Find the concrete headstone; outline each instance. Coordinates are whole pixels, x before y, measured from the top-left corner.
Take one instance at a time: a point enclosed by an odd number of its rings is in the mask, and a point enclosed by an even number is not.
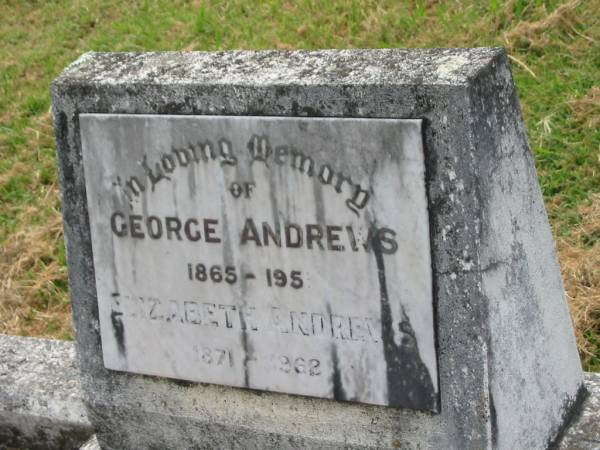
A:
[[[53,104],[59,156],[72,301],[87,407],[101,448],[545,448],[559,436],[584,394],[582,374],[549,227],[505,53],[500,49],[452,49],[128,54],[89,53],[70,66],[53,84]]]

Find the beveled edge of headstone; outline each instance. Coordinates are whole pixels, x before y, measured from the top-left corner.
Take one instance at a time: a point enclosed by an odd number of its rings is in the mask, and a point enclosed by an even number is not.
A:
[[[54,87],[83,83],[119,85],[128,84],[178,84],[260,86],[275,85],[289,86],[334,85],[405,85],[409,84],[434,85],[465,85],[500,54],[506,51],[502,48],[481,47],[477,48],[425,49],[378,49],[269,51],[184,52],[158,52],[136,53],[90,52],[83,55],[64,70],[53,83]]]

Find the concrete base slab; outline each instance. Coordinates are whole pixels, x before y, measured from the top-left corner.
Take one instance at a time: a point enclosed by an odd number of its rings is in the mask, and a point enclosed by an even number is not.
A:
[[[567,429],[562,439],[556,446],[556,450],[595,450],[600,448],[600,373],[585,373],[585,383],[586,387],[589,392],[589,397],[584,401],[580,413],[575,417],[570,425]],[[95,435],[81,447],[81,450],[101,450],[100,446]]]
[[[88,420],[80,384],[78,366],[73,342],[0,335],[0,449],[20,448],[33,449],[76,449],[94,433]]]

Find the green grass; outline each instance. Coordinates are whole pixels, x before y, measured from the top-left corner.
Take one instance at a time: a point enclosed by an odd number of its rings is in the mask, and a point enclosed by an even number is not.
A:
[[[578,207],[589,202],[592,194],[600,191],[600,134],[598,105],[587,102],[593,87],[600,85],[600,0],[585,1],[539,29],[523,27],[522,23],[548,20],[565,1],[519,0],[508,2],[498,0],[480,1],[290,1],[141,1],[125,2],[103,0],[95,2],[77,1],[0,2],[0,148],[0,245],[6,245],[20,229],[43,223],[58,207],[54,145],[49,112],[49,84],[65,66],[86,51],[209,50],[237,49],[299,48],[507,46],[511,56],[521,62],[513,64],[513,72],[521,100],[542,188],[557,236],[569,236],[583,220]],[[64,298],[67,286],[57,277],[50,295]],[[64,266],[62,243],[46,255]],[[42,269],[34,267],[29,276],[37,276]],[[598,334],[593,332],[589,340],[598,342]],[[47,328],[56,329],[56,324],[50,320]],[[597,357],[590,364],[600,365]]]

